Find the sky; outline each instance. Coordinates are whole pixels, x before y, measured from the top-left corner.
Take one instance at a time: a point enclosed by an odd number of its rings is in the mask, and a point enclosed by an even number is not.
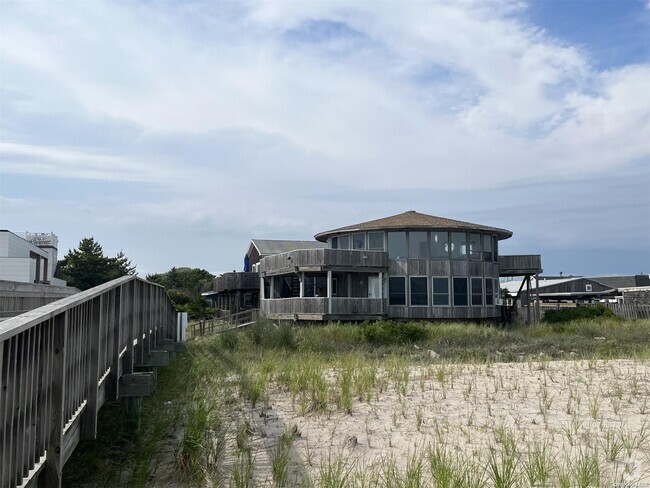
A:
[[[250,239],[310,239],[318,232],[410,210],[509,229],[515,235],[500,244],[502,254],[541,254],[544,273],[593,275],[650,273],[650,0],[510,0],[266,2],[160,1],[0,1],[0,228],[16,231],[53,232],[59,236],[59,257],[92,235],[110,256],[122,250],[142,276],[180,266],[200,267],[214,273],[241,269]]]

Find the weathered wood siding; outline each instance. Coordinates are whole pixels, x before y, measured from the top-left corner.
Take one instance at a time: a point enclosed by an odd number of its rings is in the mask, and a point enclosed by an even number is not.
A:
[[[252,272],[228,272],[230,273],[225,273],[217,277],[214,281],[214,291],[218,292],[237,290],[258,290],[260,282],[258,273]]]
[[[354,320],[355,316],[382,315],[382,299],[360,298],[341,298],[333,297],[331,300],[331,313],[330,315],[328,298],[300,298],[268,299],[260,300],[260,310],[266,315],[272,318],[279,315],[285,316],[290,315],[326,315],[348,316],[350,320]]]
[[[77,288],[27,283],[1,280],[0,283],[0,317],[12,317],[74,294],[79,292]]]
[[[329,249],[313,249],[309,250],[301,250],[265,257],[260,261],[260,275],[287,274],[293,272],[296,268],[317,271],[330,269],[334,270],[355,269],[380,269],[389,267],[387,253],[378,251],[333,250]]]
[[[531,274],[540,273],[543,271],[541,265],[541,255],[501,255],[499,258],[499,274],[502,276],[521,276],[525,274]]]
[[[451,320],[478,319],[494,319],[500,317],[500,307],[496,306],[475,306],[471,307],[467,306],[461,307],[420,307],[388,306],[388,317],[398,319],[447,319]]]

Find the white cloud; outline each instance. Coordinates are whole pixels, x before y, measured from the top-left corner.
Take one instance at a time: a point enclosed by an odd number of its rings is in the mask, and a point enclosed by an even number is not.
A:
[[[43,127],[18,126],[5,119],[0,125],[0,161],[3,173],[159,184],[156,196],[135,195],[115,212],[97,218],[107,226],[160,222],[231,229],[243,224],[250,234],[291,232],[338,216],[340,225],[356,220],[355,213],[377,209],[384,192],[498,187],[514,181],[581,178],[584,174],[613,172],[650,155],[650,98],[647,93],[648,63],[598,72],[584,49],[555,38],[525,20],[525,2],[468,0],[432,2],[310,2],[174,3],[50,2],[4,4],[0,48],[1,89],[24,95],[14,116],[53,114],[83,124],[110,119],[111,124],[97,126],[97,131],[122,125],[136,129],[97,147],[71,136],[59,144],[43,141]],[[348,200],[365,191],[375,200],[351,209]],[[427,199],[407,205],[422,210]]]

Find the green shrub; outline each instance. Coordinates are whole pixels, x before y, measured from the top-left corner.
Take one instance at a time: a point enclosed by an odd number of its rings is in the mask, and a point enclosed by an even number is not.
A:
[[[412,322],[401,323],[390,321],[382,321],[374,323],[367,323],[362,325],[362,334],[366,341],[372,344],[379,345],[404,344],[409,344],[419,342],[428,338],[428,330],[424,324]]]
[[[236,349],[238,342],[238,336],[236,331],[232,330],[227,330],[221,334],[221,344],[226,350],[233,351]]]
[[[292,325],[284,325],[278,326],[267,319],[260,319],[251,325],[248,332],[252,343],[258,347],[276,349],[280,348],[294,350],[297,348],[297,344]]]
[[[549,310],[545,312],[543,321],[548,323],[557,324],[583,319],[592,319],[600,317],[614,317],[613,312],[607,307],[597,303],[596,305],[582,306],[557,310]],[[562,326],[557,327],[553,327],[554,332],[564,332],[565,328]]]

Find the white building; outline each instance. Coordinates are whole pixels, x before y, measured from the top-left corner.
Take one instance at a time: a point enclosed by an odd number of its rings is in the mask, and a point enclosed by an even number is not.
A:
[[[66,285],[65,281],[53,277],[57,262],[57,252],[58,238],[52,233],[25,233],[19,234],[4,230],[0,230],[0,280],[30,283],[42,283],[62,286]]]

